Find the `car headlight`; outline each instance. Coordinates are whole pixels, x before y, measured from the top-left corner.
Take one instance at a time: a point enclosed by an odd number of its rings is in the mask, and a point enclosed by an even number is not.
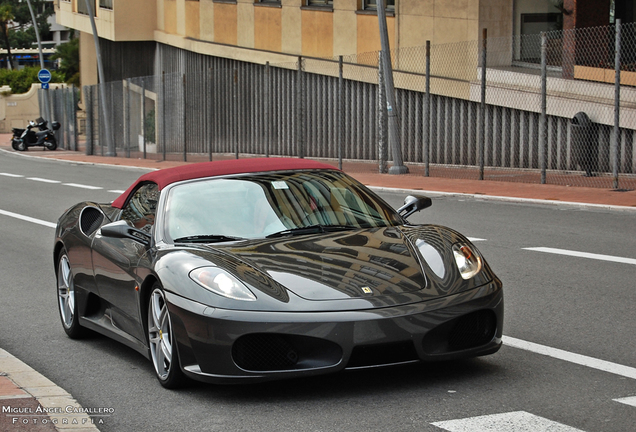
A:
[[[202,267],[191,271],[189,277],[194,281],[203,287],[215,293],[228,298],[245,301],[255,301],[256,297],[246,286],[234,277],[221,269],[214,267]]]
[[[463,243],[457,243],[452,246],[453,255],[457,266],[463,279],[467,280],[479,273],[482,267],[482,260],[475,249]]]

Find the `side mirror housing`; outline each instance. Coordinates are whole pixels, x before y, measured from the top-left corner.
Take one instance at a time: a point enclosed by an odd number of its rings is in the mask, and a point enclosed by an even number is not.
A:
[[[405,198],[403,206],[398,209],[398,214],[405,219],[412,214],[416,212],[429,207],[432,205],[432,201],[429,197],[421,196],[414,196],[410,195]]]
[[[130,226],[126,221],[121,220],[107,224],[101,227],[101,235],[105,237],[118,238],[126,238],[138,242],[147,246],[150,245],[151,237],[148,233]]]

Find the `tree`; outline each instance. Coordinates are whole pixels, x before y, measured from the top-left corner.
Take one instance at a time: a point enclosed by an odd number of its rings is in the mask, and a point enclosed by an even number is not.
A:
[[[0,30],[2,33],[2,38],[0,38],[0,48],[7,48],[8,54],[9,64],[13,65],[13,60],[10,52],[11,48],[32,48],[37,41],[28,4],[25,0],[0,0]],[[50,26],[47,21],[48,17],[53,13],[52,3],[41,0],[30,0],[32,6],[35,14],[37,23],[41,38],[45,40],[50,38]]]
[[[56,53],[50,58],[53,60],[60,59],[61,63],[58,71],[64,75],[64,81],[70,84],[74,84],[79,87],[80,86],[79,75],[79,38],[73,37],[68,42],[58,45],[56,49]]]
[[[0,45],[7,49],[7,64],[9,69],[13,69],[11,50],[10,42],[9,37],[9,28],[14,17],[11,5],[7,4],[0,4],[0,29],[2,33],[3,39]]]

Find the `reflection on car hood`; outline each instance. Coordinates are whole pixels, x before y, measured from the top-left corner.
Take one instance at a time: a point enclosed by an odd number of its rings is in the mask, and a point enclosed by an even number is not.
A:
[[[365,298],[409,293],[428,289],[417,252],[398,228],[388,227],[294,237],[278,238],[255,242],[233,244],[221,248],[239,257],[243,261],[267,274],[274,280],[296,295],[308,300],[334,300],[352,298]]]

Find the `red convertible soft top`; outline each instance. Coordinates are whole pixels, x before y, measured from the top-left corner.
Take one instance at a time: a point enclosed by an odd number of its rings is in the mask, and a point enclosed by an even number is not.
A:
[[[338,169],[330,165],[306,159],[286,158],[248,158],[190,164],[177,167],[159,170],[144,174],[138,179],[121,195],[112,203],[112,207],[123,208],[129,196],[137,187],[140,183],[153,182],[157,184],[160,190],[168,185],[179,181],[235,174],[293,170],[316,169]]]

